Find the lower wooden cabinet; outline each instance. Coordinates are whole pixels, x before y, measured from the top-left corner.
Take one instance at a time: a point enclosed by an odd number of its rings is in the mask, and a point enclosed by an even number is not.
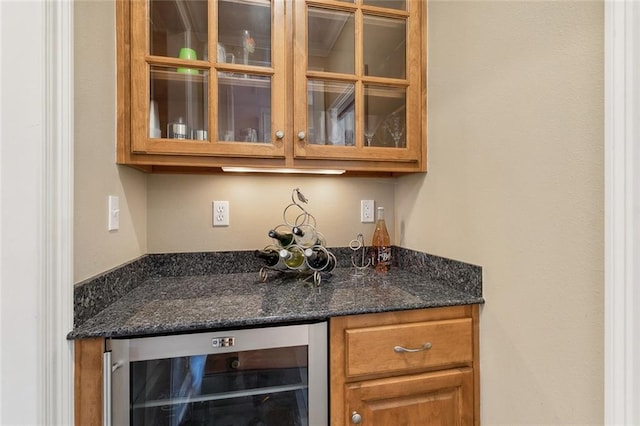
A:
[[[355,424],[366,426],[479,426],[478,305],[460,306],[334,317],[329,322],[330,426],[345,426]],[[100,426],[102,422],[102,353],[104,349],[104,338],[75,340],[75,425]]]
[[[348,419],[353,424],[370,425],[380,426],[421,425],[473,425],[473,375],[471,368],[450,370],[359,382],[347,384],[345,393]]]
[[[462,426],[479,424],[478,324],[478,306],[461,306],[455,307],[339,317],[332,318],[330,324],[330,386],[331,426],[342,426],[356,424],[373,426],[452,425]]]

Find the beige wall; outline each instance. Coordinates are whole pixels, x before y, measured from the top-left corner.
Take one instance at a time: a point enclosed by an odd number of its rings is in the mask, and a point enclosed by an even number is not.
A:
[[[146,175],[132,169],[115,165],[116,100],[115,85],[115,2],[100,0],[83,0],[74,2],[75,63],[74,76],[75,115],[74,120],[75,143],[74,236],[74,281],[78,282],[135,258],[147,252],[146,199]],[[120,232],[107,232],[107,198],[110,194],[120,196]]]
[[[148,248],[150,253],[222,250],[249,250],[263,247],[272,241],[267,237],[267,231],[283,222],[283,211],[291,202],[292,189],[297,188],[308,198],[307,211],[315,217],[318,230],[326,237],[328,246],[346,246],[359,233],[363,234],[367,242],[372,238],[374,224],[360,224],[360,199],[375,199],[378,206],[387,206],[389,223],[393,223],[394,179],[375,179],[332,177],[245,176],[224,174],[226,175],[204,176],[154,175],[149,177],[148,200]],[[213,200],[228,200],[230,204],[230,227],[212,227],[212,204]]]
[[[582,425],[603,423],[603,101],[603,3],[582,1],[431,1],[429,5],[429,173],[400,179],[396,191],[396,224],[400,245],[474,263],[484,266],[484,293],[487,302],[481,312],[481,367],[482,419],[484,425]]]
[[[292,189],[299,186],[310,201],[309,208],[331,245],[343,245],[359,231],[370,237],[372,225],[359,224],[359,199],[373,198],[388,209],[389,223],[395,223],[395,242],[407,247],[483,265],[486,303],[481,314],[482,417],[485,425],[519,425],[601,424],[603,420],[603,8],[602,2],[568,1],[430,1],[429,8],[429,174],[394,179],[144,175],[128,168],[115,166],[115,70],[113,2],[76,1],[76,140],[75,279],[79,281],[148,252],[254,249],[266,243],[265,232],[278,221]],[[121,195],[121,231],[106,232],[106,199],[109,194]],[[231,227],[211,228],[211,200],[230,200]]]

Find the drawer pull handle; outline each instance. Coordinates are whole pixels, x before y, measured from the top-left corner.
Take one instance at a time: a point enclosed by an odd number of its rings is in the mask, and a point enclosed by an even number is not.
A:
[[[432,345],[430,342],[425,342],[422,347],[416,348],[407,348],[400,346],[396,346],[394,347],[394,351],[400,353],[405,352],[409,352],[413,353],[414,352],[418,352],[426,350],[431,349]]]

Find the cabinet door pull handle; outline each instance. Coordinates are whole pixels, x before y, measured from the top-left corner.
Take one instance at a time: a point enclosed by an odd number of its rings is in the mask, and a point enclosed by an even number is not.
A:
[[[284,132],[281,130],[279,130],[275,132],[275,135],[277,139],[282,139],[284,136]]]
[[[400,346],[396,346],[394,347],[394,351],[400,353],[405,352],[409,352],[413,353],[414,352],[418,352],[426,350],[431,349],[432,345],[430,342],[425,342],[421,347],[417,348],[407,348]]]
[[[362,420],[362,417],[357,411],[353,411],[351,419],[353,424],[360,424]]]
[[[301,141],[305,139],[306,135],[304,131],[299,131],[297,137],[298,135],[298,139]]]

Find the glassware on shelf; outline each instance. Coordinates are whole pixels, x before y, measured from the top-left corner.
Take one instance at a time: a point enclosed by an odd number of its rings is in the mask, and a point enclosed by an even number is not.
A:
[[[154,100],[150,100],[149,109],[149,138],[161,138],[161,131],[158,112],[158,103]]]
[[[178,58],[186,60],[197,60],[197,55],[195,50],[191,48],[184,47],[180,49]],[[200,72],[196,69],[179,67],[177,70],[178,73],[189,74],[199,74]]]
[[[366,119],[365,126],[365,135],[367,146],[371,146],[371,143],[377,129],[379,120],[379,117],[375,115],[368,115]]]
[[[187,139],[188,131],[188,127],[183,118],[179,117],[176,122],[172,122],[168,124],[167,131],[168,138],[173,139],[183,139],[181,140]]]
[[[345,145],[344,136],[343,125],[338,119],[338,108],[329,108],[329,141],[331,145]]]
[[[250,54],[254,53],[255,49],[255,41],[251,36],[249,30],[244,30],[242,38],[243,54],[243,64],[248,66],[248,59]]]
[[[404,134],[404,126],[401,122],[401,118],[397,112],[395,112],[384,122],[384,128],[389,134],[392,138],[394,142],[394,145],[397,149],[400,145],[400,141]]]

